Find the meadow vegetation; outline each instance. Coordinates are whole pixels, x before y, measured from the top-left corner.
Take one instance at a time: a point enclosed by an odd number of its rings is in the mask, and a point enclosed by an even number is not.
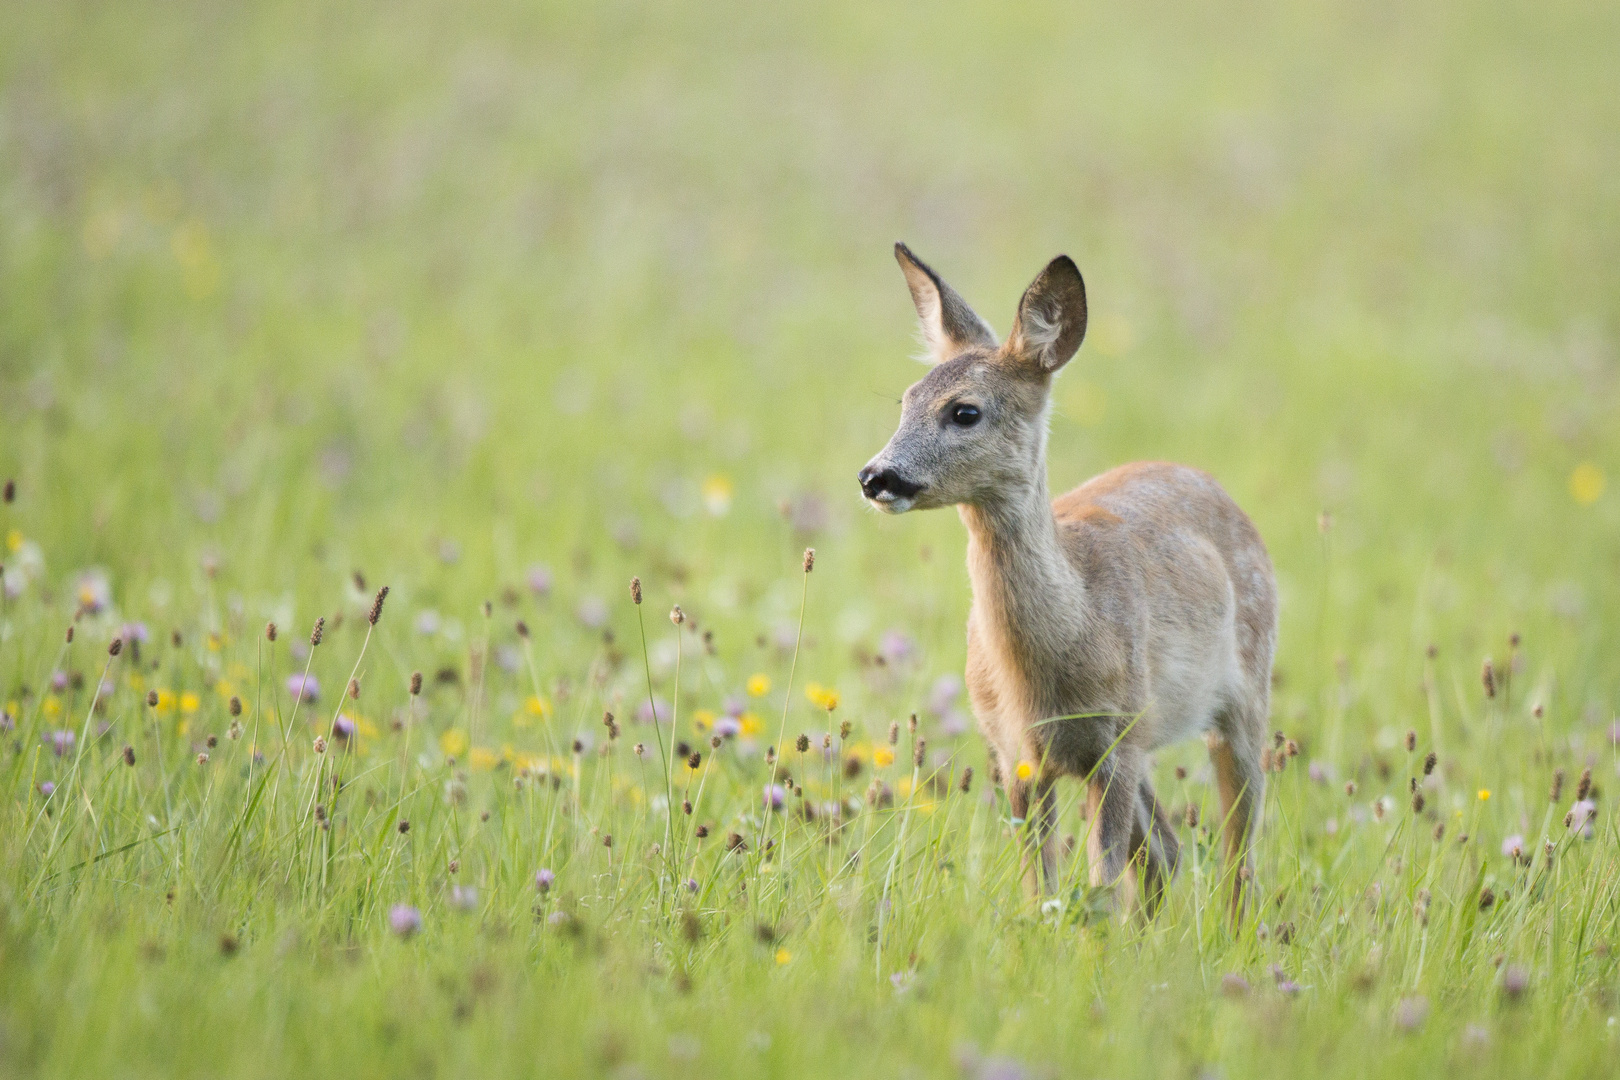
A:
[[[6,4],[0,25],[0,535],[0,1075],[1199,1076],[1612,1075],[1620,1060],[1620,556],[1620,66],[1620,12],[1605,3],[1138,5],[835,5],[291,4]],[[1182,829],[1185,859],[1162,912],[1146,926],[1110,918],[1075,852],[1053,900],[1025,898],[1010,823],[960,691],[967,584],[954,514],[880,518],[862,508],[853,474],[887,438],[916,365],[912,307],[889,247],[904,238],[1003,331],[1024,283],[1059,250],[1077,259],[1091,293],[1091,335],[1056,384],[1050,457],[1054,492],[1132,458],[1180,459],[1216,474],[1266,536],[1283,594],[1270,779],[1249,916],[1227,924],[1210,771],[1196,743],[1161,753],[1155,781]],[[1083,853],[1081,799],[1067,787],[1060,830]]]

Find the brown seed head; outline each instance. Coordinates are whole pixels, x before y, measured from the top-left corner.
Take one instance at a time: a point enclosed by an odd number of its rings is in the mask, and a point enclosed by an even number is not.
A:
[[[1564,769],[1555,769],[1549,795],[1551,803],[1557,803],[1560,801],[1565,779]]]
[[[401,834],[405,834],[409,832],[411,826],[409,820],[405,819],[400,819],[397,824],[397,831]]]
[[[1489,699],[1496,697],[1496,682],[1494,666],[1490,658],[1486,658],[1483,663],[1481,676],[1486,696]]]
[[[699,768],[701,764],[702,756],[700,752],[694,751],[687,757],[687,764],[690,769],[695,770]]]
[[[1425,806],[1425,797],[1423,792],[1419,790],[1414,790],[1411,795],[1411,806],[1414,814],[1421,814]]]
[[[669,617],[673,625],[680,626],[686,621],[686,616],[679,605],[673,605]]]
[[[240,717],[242,710],[242,703],[239,696],[234,695],[229,699],[228,706],[229,714],[233,717]]]
[[[852,730],[852,725],[850,721],[844,721],[840,723],[839,734],[839,740],[847,740]]]
[[[1577,789],[1577,797],[1576,801],[1585,801],[1590,793],[1592,786],[1592,771],[1590,767],[1585,767],[1582,772],[1579,779]]]
[[[8,478],[5,482],[3,490],[3,499],[4,503],[9,504],[14,503],[16,492],[15,480]]]
[[[899,735],[899,725],[898,720],[890,723],[888,735],[888,741],[890,746],[897,746]]]
[[[1200,813],[1198,804],[1194,803],[1189,803],[1186,808],[1185,815],[1186,824],[1189,829],[1195,829],[1199,823]]]
[[[914,742],[913,753],[913,760],[914,768],[919,769],[923,767],[925,757],[926,745],[926,739],[922,737],[918,737]]]
[[[815,559],[815,548],[806,548],[804,552],[803,561],[803,571],[807,574],[813,571]]]
[[[325,622],[326,621],[324,615],[317,618],[311,633],[310,642],[312,647],[318,647],[321,643],[324,634]]]
[[[379,620],[382,613],[385,600],[391,588],[385,585],[379,589],[368,614],[369,625],[375,626]]]
[[[970,766],[964,768],[958,783],[959,790],[965,794],[970,793],[973,776],[973,768]]]
[[[353,700],[358,700],[360,693],[360,685],[357,677],[351,677],[347,689],[348,696]]]
[[[155,708],[159,699],[158,694],[156,690],[149,690],[146,699],[147,706]]]
[[[530,636],[530,631],[528,626],[525,621],[520,619],[516,621],[515,628],[517,635],[522,639],[527,640]]]
[[[71,625],[66,629],[65,640],[67,644],[72,644],[74,637],[75,629],[73,625]]]
[[[1425,757],[1423,765],[1423,775],[1427,777],[1432,774],[1437,762],[1437,754],[1433,751],[1429,751]]]
[[[323,736],[317,735],[314,740],[313,747],[315,753],[319,755],[325,753],[327,746],[326,740]]]
[[[413,671],[409,683],[409,692],[412,696],[416,696],[421,693],[423,677],[421,671]]]
[[[123,749],[123,760],[127,766],[133,767],[136,762],[136,758],[134,750],[132,746],[126,744]]]
[[[1445,832],[1445,823],[1442,821],[1436,823],[1433,832],[1433,838],[1437,843],[1443,839]]]
[[[278,632],[277,627],[274,620],[266,623],[265,632],[265,636],[268,641],[272,643],[276,641]]]
[[[1414,752],[1416,747],[1417,737],[1415,730],[1408,730],[1405,736],[1405,746],[1408,753]]]
[[[108,647],[108,653],[110,657],[116,657],[121,653],[123,646],[123,640],[119,637],[114,637]]]
[[[632,577],[630,584],[630,593],[634,604],[641,605],[643,597],[641,581],[639,577]]]
[[[699,839],[705,839],[709,834],[709,827],[705,824],[700,824],[694,831],[694,835]]]

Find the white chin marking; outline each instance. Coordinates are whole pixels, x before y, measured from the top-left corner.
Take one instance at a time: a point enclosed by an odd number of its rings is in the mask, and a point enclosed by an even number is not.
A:
[[[875,498],[867,499],[879,511],[889,514],[903,514],[912,508],[914,504],[912,499],[895,496],[888,492],[884,492]]]

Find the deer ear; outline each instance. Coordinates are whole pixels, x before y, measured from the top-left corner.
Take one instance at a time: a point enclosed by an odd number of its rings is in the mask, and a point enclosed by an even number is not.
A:
[[[1043,270],[1026,290],[1020,302],[1016,320],[1003,350],[1008,359],[1036,365],[1045,372],[1055,372],[1072,358],[1084,338],[1087,324],[1087,303],[1083,279],[1074,262],[1067,255],[1059,255]]]
[[[905,275],[920,321],[922,333],[932,361],[937,363],[950,359],[971,347],[996,348],[998,343],[995,333],[957,293],[942,281],[934,271],[915,257],[904,243],[896,243],[895,255]]]

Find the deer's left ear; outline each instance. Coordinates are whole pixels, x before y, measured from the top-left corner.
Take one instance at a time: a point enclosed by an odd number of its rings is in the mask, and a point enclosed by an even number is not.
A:
[[[1011,360],[1036,366],[1046,372],[1056,371],[1072,358],[1083,340],[1087,324],[1087,304],[1084,283],[1076,264],[1067,255],[1061,255],[1050,262],[1026,290],[1020,302],[1015,323],[1003,348],[1004,355]]]

